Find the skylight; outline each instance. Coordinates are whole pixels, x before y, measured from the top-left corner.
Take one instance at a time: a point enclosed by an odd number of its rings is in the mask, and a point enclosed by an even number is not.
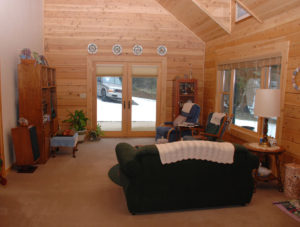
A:
[[[244,8],[237,3],[236,4],[236,16],[235,21],[237,22],[246,18],[250,16],[251,16]]]

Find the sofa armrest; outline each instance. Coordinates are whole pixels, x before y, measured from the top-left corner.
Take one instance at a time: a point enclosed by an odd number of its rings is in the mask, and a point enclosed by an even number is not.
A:
[[[140,165],[136,159],[135,159],[137,151],[136,148],[132,147],[130,144],[126,143],[119,143],[116,147],[115,149],[117,158],[120,165],[120,169],[128,176],[135,176],[139,173],[141,168]]]
[[[238,144],[234,144],[235,148],[235,160],[236,164],[241,165],[245,167],[245,164],[248,168],[253,169],[255,169],[259,167],[259,161],[258,157],[249,151],[248,150],[247,148],[242,145]]]

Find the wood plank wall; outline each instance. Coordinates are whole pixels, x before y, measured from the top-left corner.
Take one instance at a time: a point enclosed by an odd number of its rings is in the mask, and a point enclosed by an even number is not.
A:
[[[284,81],[282,89],[284,102],[282,106],[282,111],[283,115],[281,121],[282,124],[280,129],[281,135],[281,144],[286,148],[287,152],[285,156],[286,161],[291,161],[300,162],[300,92],[295,90],[292,86],[291,81],[291,76],[296,67],[300,67],[300,6],[291,9],[266,20],[261,24],[256,21],[252,18],[235,25],[232,34],[206,43],[205,69],[204,110],[204,118],[205,120],[209,112],[214,110],[215,104],[217,65],[221,54],[229,60],[232,58],[232,54],[238,54],[241,59],[245,58],[251,52],[257,56],[277,52],[282,52],[282,42],[287,44],[285,50],[288,54],[287,58],[281,68],[286,71],[281,79]],[[237,141],[246,141],[245,137],[233,138],[230,139]],[[298,75],[297,83],[300,87],[300,75]]]
[[[193,77],[198,79],[200,105],[202,106],[203,94],[203,78],[205,46],[204,42],[196,36],[164,9],[154,0],[45,0],[44,9],[44,40],[45,54],[51,67],[56,67],[57,85],[58,109],[59,121],[63,120],[68,112],[77,109],[82,109],[86,112],[87,104],[87,98],[80,98],[80,94],[87,93],[87,47],[89,43],[96,43],[98,46],[98,56],[114,56],[112,52],[112,46],[115,44],[121,44],[123,48],[123,56],[133,56],[132,51],[133,44],[139,44],[143,46],[143,56],[158,56],[156,50],[159,45],[164,45],[168,48],[167,59],[167,103],[166,120],[171,120],[172,106],[172,80],[178,77],[183,77],[184,74],[188,74],[191,66],[192,68]]]

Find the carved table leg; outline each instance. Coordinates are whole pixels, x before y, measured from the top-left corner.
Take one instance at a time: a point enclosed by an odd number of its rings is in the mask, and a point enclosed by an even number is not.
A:
[[[74,148],[73,146],[73,158],[76,158],[75,152],[78,151],[77,144],[76,144]]]
[[[56,157],[56,152],[60,149],[57,147],[52,147],[51,151],[52,155],[52,157]]]

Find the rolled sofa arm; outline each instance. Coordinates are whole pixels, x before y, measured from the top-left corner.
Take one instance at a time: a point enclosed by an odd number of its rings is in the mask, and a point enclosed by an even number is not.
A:
[[[124,172],[126,175],[131,176],[137,176],[141,168],[140,164],[139,164],[135,158],[136,156],[137,150],[129,144],[127,143],[120,143],[115,147],[117,159],[120,165],[120,167]]]
[[[246,165],[251,169],[255,169],[259,167],[259,161],[258,157],[249,151],[248,150],[247,148],[242,145],[238,144],[234,144],[235,147],[235,151],[239,151],[240,152],[235,152],[235,163],[242,166]]]

